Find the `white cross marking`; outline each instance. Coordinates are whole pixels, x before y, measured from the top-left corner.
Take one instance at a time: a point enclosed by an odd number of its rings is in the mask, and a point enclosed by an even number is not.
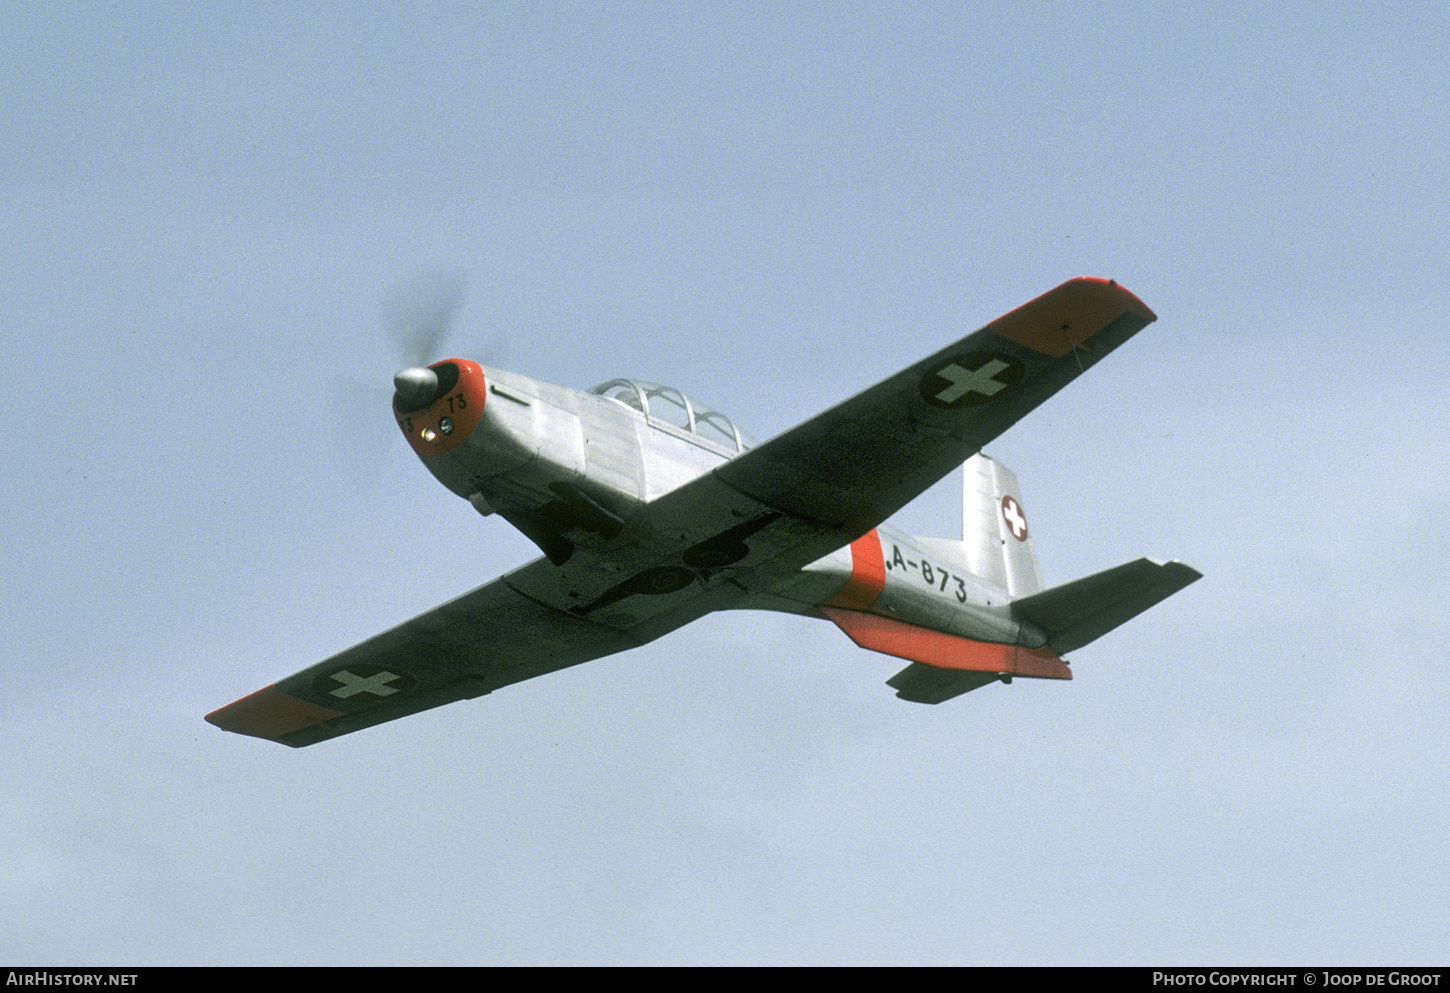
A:
[[[1014,537],[1019,540],[1024,540],[1027,532],[1026,520],[1016,500],[1009,495],[1004,500],[1002,504],[1002,513]]]
[[[975,392],[991,397],[1006,387],[1007,384],[994,380],[995,375],[1009,368],[1007,363],[995,358],[990,360],[977,370],[966,370],[953,362],[935,373],[953,384],[936,394],[936,400],[946,404],[954,403],[968,393]]]
[[[330,677],[344,685],[331,691],[331,695],[345,699],[362,692],[368,692],[381,697],[395,694],[398,690],[385,684],[401,678],[398,674],[383,671],[365,679],[348,671],[344,670],[334,674]]]

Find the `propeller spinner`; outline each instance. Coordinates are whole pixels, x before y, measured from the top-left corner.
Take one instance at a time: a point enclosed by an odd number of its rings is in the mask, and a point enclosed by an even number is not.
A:
[[[435,370],[424,367],[410,367],[399,371],[394,377],[394,383],[402,409],[416,409],[424,407],[431,403],[438,393],[439,380]]]

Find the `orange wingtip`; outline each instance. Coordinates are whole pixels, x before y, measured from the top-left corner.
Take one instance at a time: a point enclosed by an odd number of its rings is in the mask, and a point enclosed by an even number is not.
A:
[[[273,686],[269,686],[205,716],[206,721],[227,731],[271,740],[288,745],[281,736],[342,716],[341,712],[328,709],[291,696],[278,690]]]
[[[1090,339],[1127,311],[1139,315],[1145,324],[1156,320],[1156,316],[1140,299],[1113,280],[1091,277],[1079,277],[1064,283],[991,323],[987,329],[1022,346],[1054,358],[1063,358],[1075,348],[1091,350]]]
[[[1071,679],[1071,670],[1063,660],[1048,649],[1029,649],[1018,646],[983,642],[927,629],[895,619],[867,613],[822,606],[822,611],[861,647],[939,668],[1011,674],[1025,677]]]

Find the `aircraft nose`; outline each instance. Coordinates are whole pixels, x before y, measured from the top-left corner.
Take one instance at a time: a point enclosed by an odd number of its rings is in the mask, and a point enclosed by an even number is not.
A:
[[[465,441],[481,421],[488,394],[488,387],[483,370],[476,362],[451,358],[428,367],[409,367],[398,372],[393,380],[397,391],[393,399],[393,413],[400,428],[418,456],[427,458],[447,452]]]
[[[437,373],[433,369],[422,367],[410,367],[399,371],[394,378],[395,387],[401,401],[410,409],[416,409],[428,406],[435,398],[438,391],[439,381]]]

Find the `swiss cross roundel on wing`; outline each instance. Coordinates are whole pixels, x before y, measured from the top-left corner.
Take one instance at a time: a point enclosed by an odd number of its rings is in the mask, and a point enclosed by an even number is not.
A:
[[[318,695],[327,699],[357,702],[367,702],[407,692],[414,688],[416,681],[412,675],[394,668],[372,665],[344,667],[313,679],[313,689]]]
[[[919,383],[919,391],[925,401],[935,406],[952,409],[981,405],[1008,392],[1022,380],[1027,370],[1019,360],[1002,353],[981,351],[959,354],[943,360],[923,376]]]
[[[1019,503],[1011,494],[1003,497],[1000,504],[1002,517],[1013,537],[1020,541],[1025,541],[1028,536],[1028,528],[1024,513]]]

